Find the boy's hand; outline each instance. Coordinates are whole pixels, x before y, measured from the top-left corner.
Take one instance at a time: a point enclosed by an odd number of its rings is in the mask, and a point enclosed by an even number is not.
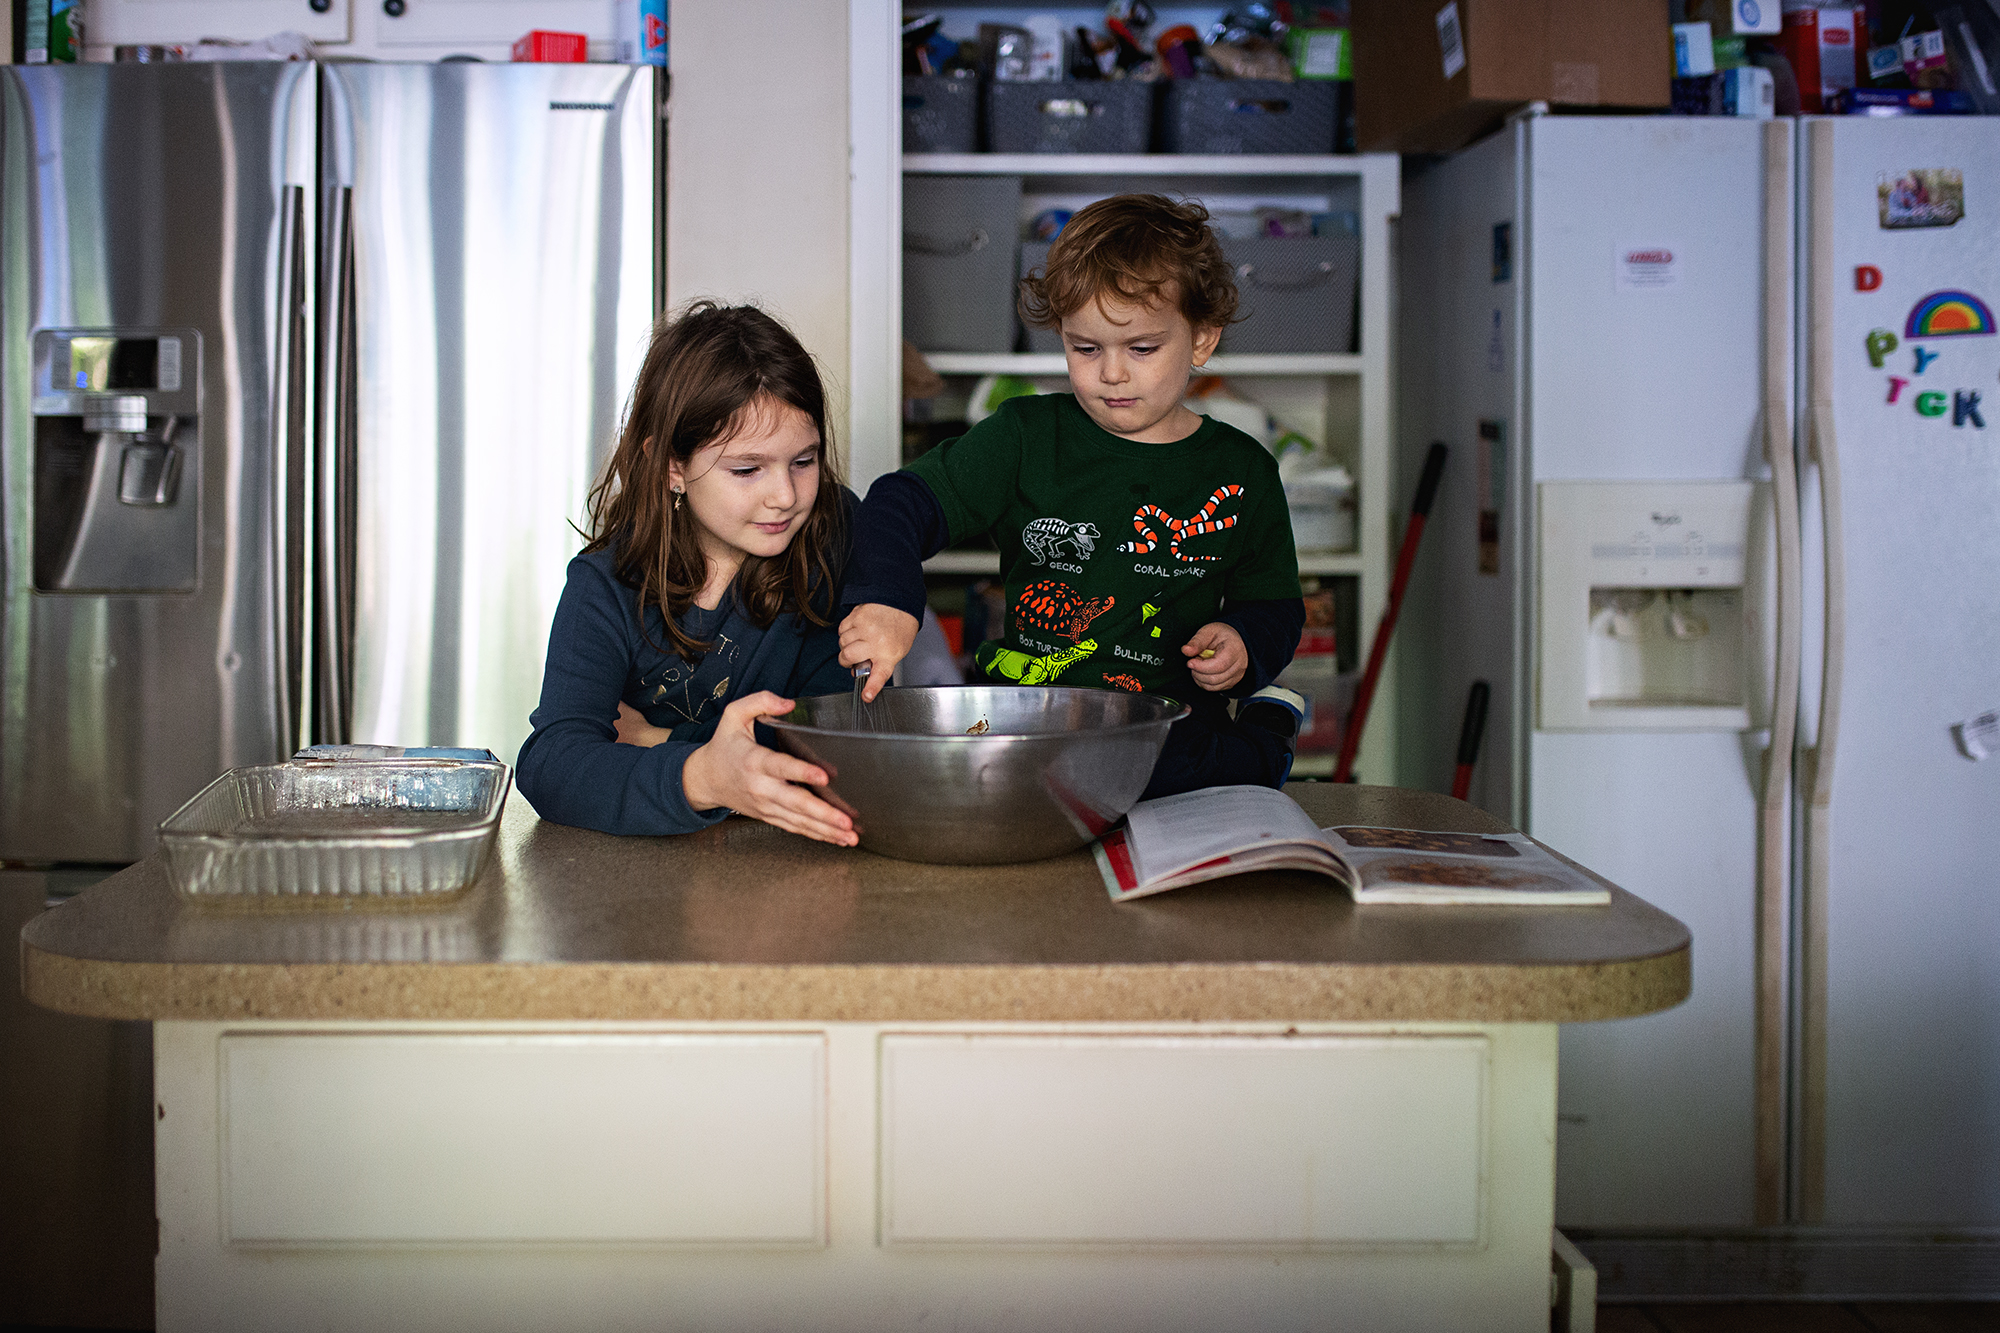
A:
[[[850,817],[808,789],[828,785],[825,771],[803,760],[760,746],[754,736],[754,722],[767,717],[781,717],[790,712],[794,703],[765,690],[739,699],[726,707],[711,740],[687,756],[682,773],[682,789],[691,807],[697,810],[726,808],[802,835],[844,847],[859,843]]]
[[[1201,627],[1181,649],[1199,686],[1210,692],[1226,690],[1240,681],[1248,667],[1248,652],[1239,634],[1232,626],[1219,622],[1211,622]]]
[[[871,674],[863,689],[863,701],[872,701],[888,683],[895,668],[909,654],[921,622],[908,613],[886,605],[869,603],[860,605],[842,622],[839,632],[840,653],[838,659],[841,665],[851,667],[864,662],[871,662]]]
[[[671,730],[651,725],[643,714],[621,701],[617,717],[614,722],[617,742],[647,748],[657,745],[671,738]]]

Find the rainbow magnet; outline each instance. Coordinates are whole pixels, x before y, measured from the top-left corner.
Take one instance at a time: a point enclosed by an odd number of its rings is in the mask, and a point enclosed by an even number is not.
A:
[[[1992,334],[1996,332],[1994,317],[1988,306],[1976,296],[1960,290],[1942,290],[1924,297],[1912,310],[1906,324],[1905,336],[1911,338],[1930,338],[1947,336]]]

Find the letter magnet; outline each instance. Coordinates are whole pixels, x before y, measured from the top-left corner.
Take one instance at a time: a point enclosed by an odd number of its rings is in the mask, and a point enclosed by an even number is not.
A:
[[[1882,284],[1882,273],[1877,266],[1866,264],[1856,266],[1854,273],[1855,290],[1859,292],[1870,292],[1879,289]]]
[[[1871,366],[1875,368],[1883,368],[1886,356],[1897,348],[1899,341],[1898,336],[1888,329],[1877,328],[1867,333],[1865,343]]]
[[[1948,396],[1944,392],[1926,391],[1915,396],[1914,405],[1918,414],[1928,417],[1941,417],[1946,411],[1949,404]]]
[[[1940,354],[1920,347],[1914,347],[1914,374],[1922,374],[1930,363],[1938,358]]]

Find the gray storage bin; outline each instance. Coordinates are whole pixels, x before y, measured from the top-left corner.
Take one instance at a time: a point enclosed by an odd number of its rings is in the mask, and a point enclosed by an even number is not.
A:
[[[1015,336],[1014,285],[1022,186],[1019,176],[965,177],[909,175],[903,181],[903,336],[922,351],[1007,353],[1013,350]]]
[[[1058,329],[1041,329],[1025,325],[1027,351],[1031,353],[1062,353],[1063,347]],[[1018,270],[1018,278],[1025,279],[1029,273],[1044,266],[1050,249],[1050,242],[1022,242]]]
[[[1337,102],[1336,86],[1333,82],[1193,79],[1170,81],[1161,97],[1160,147],[1163,152],[1193,154],[1324,154],[1334,151]]]
[[[986,140],[989,151],[1008,153],[1146,153],[1152,128],[1154,83],[1135,81],[1069,81],[995,82],[985,86]]]
[[[1355,304],[1360,243],[1356,237],[1337,235],[1275,239],[1223,240],[1224,251],[1235,272],[1240,299],[1239,320],[1224,333],[1219,351],[1223,353],[1346,353],[1354,350]]]
[[[902,82],[902,146],[904,153],[969,153],[977,150],[978,79],[969,75],[904,76]]]

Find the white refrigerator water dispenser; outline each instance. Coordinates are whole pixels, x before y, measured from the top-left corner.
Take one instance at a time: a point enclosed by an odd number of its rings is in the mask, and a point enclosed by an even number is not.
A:
[[[1540,484],[1538,727],[1553,731],[1749,730],[1763,710],[1750,682],[1761,678],[1763,599],[1750,557],[1757,485],[1748,481],[1650,483],[1552,482]]]

